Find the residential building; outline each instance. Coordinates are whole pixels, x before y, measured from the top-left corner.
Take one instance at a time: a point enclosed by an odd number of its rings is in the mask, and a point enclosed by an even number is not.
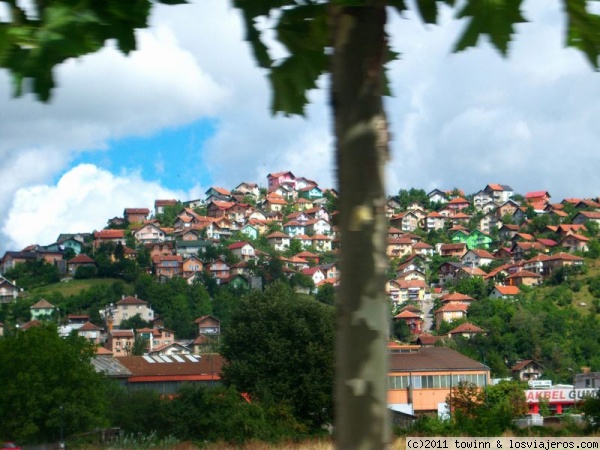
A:
[[[32,321],[38,320],[42,320],[50,318],[54,313],[56,311],[56,307],[48,302],[47,300],[43,299],[30,306],[31,318]]]
[[[147,208],[125,208],[123,216],[130,224],[137,223],[143,223],[147,218],[151,211]]]
[[[115,304],[111,304],[103,310],[100,311],[101,314],[110,325],[115,327],[119,327],[122,321],[138,315],[145,321],[152,321],[154,318],[154,312],[147,302],[136,297],[128,296],[127,297],[123,296],[123,298]]]

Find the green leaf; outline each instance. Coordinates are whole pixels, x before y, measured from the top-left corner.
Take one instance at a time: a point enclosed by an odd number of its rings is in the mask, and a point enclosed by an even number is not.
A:
[[[466,4],[456,17],[461,18],[470,18],[467,26],[455,46],[454,51],[462,51],[469,47],[476,46],[481,35],[488,35],[495,48],[499,50],[501,54],[506,55],[508,51],[508,45],[515,31],[513,26],[517,23],[527,22],[521,14],[521,6],[522,0],[467,0]]]
[[[424,22],[427,23],[433,24],[437,23],[437,16],[438,12],[437,7],[437,0],[417,0],[417,6],[421,17]]]
[[[273,113],[281,112],[285,114],[303,114],[307,101],[306,92],[316,87],[316,82],[320,75],[329,69],[329,59],[327,52],[329,34],[328,29],[326,4],[306,4],[283,10],[279,18],[276,28],[278,39],[286,48],[291,55],[271,69],[270,78],[273,90],[273,98],[272,109]]]
[[[407,9],[406,4],[404,0],[388,0],[388,5],[394,9],[400,14],[401,14]]]
[[[566,33],[566,45],[577,48],[582,51],[596,70],[600,69],[598,60],[600,49],[600,17],[587,11],[587,2],[583,0],[565,0],[565,9],[568,20],[568,25]]]

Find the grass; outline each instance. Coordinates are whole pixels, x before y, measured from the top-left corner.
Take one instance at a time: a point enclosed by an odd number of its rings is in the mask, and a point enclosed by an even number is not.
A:
[[[128,283],[123,282],[123,280],[115,278],[93,278],[95,279],[75,280],[71,279],[67,281],[66,280],[56,283],[32,289],[26,294],[33,295],[47,295],[51,293],[57,292],[66,297],[79,294],[82,290],[86,290],[95,285],[109,285],[118,281],[122,282],[128,287]]]
[[[156,448],[175,450],[333,450],[334,446],[331,440],[316,439],[299,442],[268,443],[257,441],[250,442],[243,444],[231,444],[222,442],[202,444],[197,444],[189,442],[174,443],[167,445],[164,443],[158,443],[154,446],[148,446],[131,443],[122,443],[116,445],[100,446],[77,446],[71,447],[81,450],[119,450],[158,449]],[[390,450],[404,450],[405,446],[405,438],[399,438],[390,446]]]

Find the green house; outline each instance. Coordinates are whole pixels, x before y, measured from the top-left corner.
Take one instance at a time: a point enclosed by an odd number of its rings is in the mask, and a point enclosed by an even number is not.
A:
[[[493,241],[491,237],[487,234],[480,231],[477,229],[471,232],[459,230],[454,233],[451,238],[453,243],[464,243],[469,250],[474,249],[489,249]]]

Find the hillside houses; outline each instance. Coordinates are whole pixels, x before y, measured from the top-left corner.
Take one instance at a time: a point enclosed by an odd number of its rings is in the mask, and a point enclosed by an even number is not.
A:
[[[271,172],[262,183],[246,181],[230,187],[211,186],[200,200],[155,199],[154,210],[138,206],[124,209],[122,217],[108,219],[109,227],[84,233],[62,233],[54,243],[7,251],[0,261],[1,274],[9,272],[19,264],[43,260],[61,267],[61,277],[76,276],[78,267],[89,266],[90,270],[78,273],[96,273],[98,253],[109,252],[112,263],[124,258],[139,262],[144,256],[148,262],[142,269],[160,282],[179,276],[191,284],[210,276],[220,285],[263,286],[254,280],[273,259],[279,260],[285,277],[302,276],[311,280],[315,288],[325,283],[338,285],[339,273],[332,274],[322,263],[336,261],[339,236],[335,222],[336,211],[332,209],[337,193],[308,178],[298,176],[291,171]],[[421,303],[436,288],[446,292],[461,279],[478,277],[496,283],[492,295],[506,299],[519,294],[519,287],[539,285],[563,267],[583,265],[583,256],[597,238],[587,230],[600,224],[600,202],[598,198],[568,199],[554,204],[548,191],[534,191],[526,193],[522,202],[517,202],[514,190],[508,185],[490,183],[472,195],[456,190],[452,192],[436,189],[418,199],[407,201],[391,195],[384,207],[389,220],[386,251],[391,267],[386,290],[392,304],[399,305],[408,302]],[[0,288],[0,302],[16,301],[19,295],[18,282],[2,277]],[[182,207],[168,223],[164,212],[178,207]],[[532,223],[540,217],[545,219],[543,228]],[[442,318],[459,312],[440,310]]]

